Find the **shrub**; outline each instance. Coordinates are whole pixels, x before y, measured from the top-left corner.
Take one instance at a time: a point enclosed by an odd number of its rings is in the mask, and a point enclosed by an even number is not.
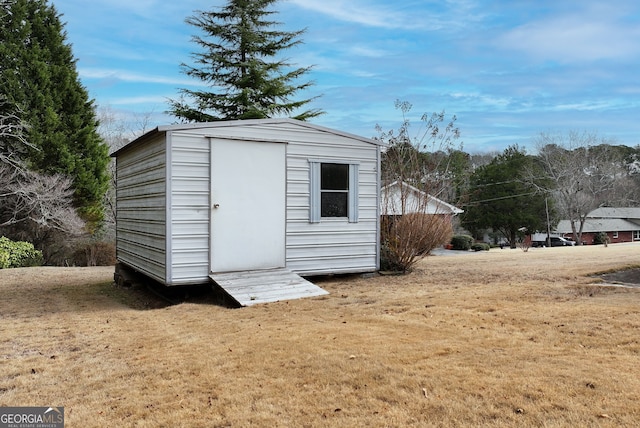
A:
[[[425,257],[434,249],[447,242],[452,234],[451,221],[443,216],[414,213],[408,213],[401,216],[383,216],[381,223],[381,270],[408,272],[420,260]]]
[[[604,232],[599,232],[594,236],[593,240],[593,244],[597,245],[602,244],[604,244],[608,242],[608,235]]]
[[[380,271],[404,272],[406,268],[399,263],[398,259],[386,243],[381,245],[380,262]]]
[[[472,236],[466,235],[455,235],[451,240],[452,249],[455,250],[466,251],[470,250],[474,240]]]
[[[38,266],[42,264],[42,252],[34,248],[33,244],[21,241],[12,241],[5,237],[0,237],[0,269],[9,268],[23,267]]]
[[[111,266],[116,264],[116,258],[115,243],[103,241],[89,241],[77,248],[73,255],[73,265],[78,266]]]
[[[474,251],[489,251],[490,247],[490,245],[486,243],[475,243],[471,245],[471,249]]]

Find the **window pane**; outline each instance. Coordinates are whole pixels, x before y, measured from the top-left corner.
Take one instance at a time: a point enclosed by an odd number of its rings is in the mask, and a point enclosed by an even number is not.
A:
[[[348,193],[344,192],[322,192],[321,197],[321,217],[347,217]]]
[[[349,180],[349,164],[339,164],[323,163],[321,166],[321,190],[348,190]]]

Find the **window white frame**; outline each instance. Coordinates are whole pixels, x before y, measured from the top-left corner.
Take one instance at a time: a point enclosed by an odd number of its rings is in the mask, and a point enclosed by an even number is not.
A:
[[[635,240],[633,241],[640,240],[640,230],[634,230],[633,233],[633,240]]]
[[[616,239],[620,236],[618,236],[618,231],[614,231],[612,234],[612,237]]]
[[[309,219],[310,223],[318,223],[322,220],[335,219],[343,219],[346,217],[321,217],[321,164],[345,164],[349,166],[349,184],[347,202],[347,218],[350,223],[358,223],[358,187],[359,163],[341,160],[331,159],[309,159],[310,173],[310,202]]]

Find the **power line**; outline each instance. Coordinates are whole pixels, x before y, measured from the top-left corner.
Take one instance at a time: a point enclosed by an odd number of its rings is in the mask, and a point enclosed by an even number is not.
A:
[[[470,185],[467,187],[472,188],[476,188],[487,187],[495,185],[509,184],[516,183],[531,183],[532,181],[541,180],[548,178],[549,177],[535,177],[530,179],[524,180],[520,179],[516,179],[505,181],[488,183],[482,184]]]
[[[528,196],[535,195],[539,193],[538,191],[535,191],[531,192],[519,194],[493,198],[482,200],[469,202],[464,204],[458,204],[456,205],[467,206],[471,206],[478,205],[482,203],[491,202],[495,201],[508,199],[520,197],[524,196]]]

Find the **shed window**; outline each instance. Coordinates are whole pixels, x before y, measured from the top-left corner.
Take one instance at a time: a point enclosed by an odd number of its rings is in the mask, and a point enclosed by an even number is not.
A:
[[[358,193],[358,164],[310,160],[310,222],[315,223],[319,222],[324,218],[344,218],[351,222],[358,222],[358,209],[357,205]]]
[[[640,230],[635,230],[637,231],[633,231],[633,238],[634,242],[636,240],[640,240]]]
[[[323,163],[321,166],[321,182],[320,186],[321,198],[321,217],[348,217],[349,170],[349,164],[343,164]]]

